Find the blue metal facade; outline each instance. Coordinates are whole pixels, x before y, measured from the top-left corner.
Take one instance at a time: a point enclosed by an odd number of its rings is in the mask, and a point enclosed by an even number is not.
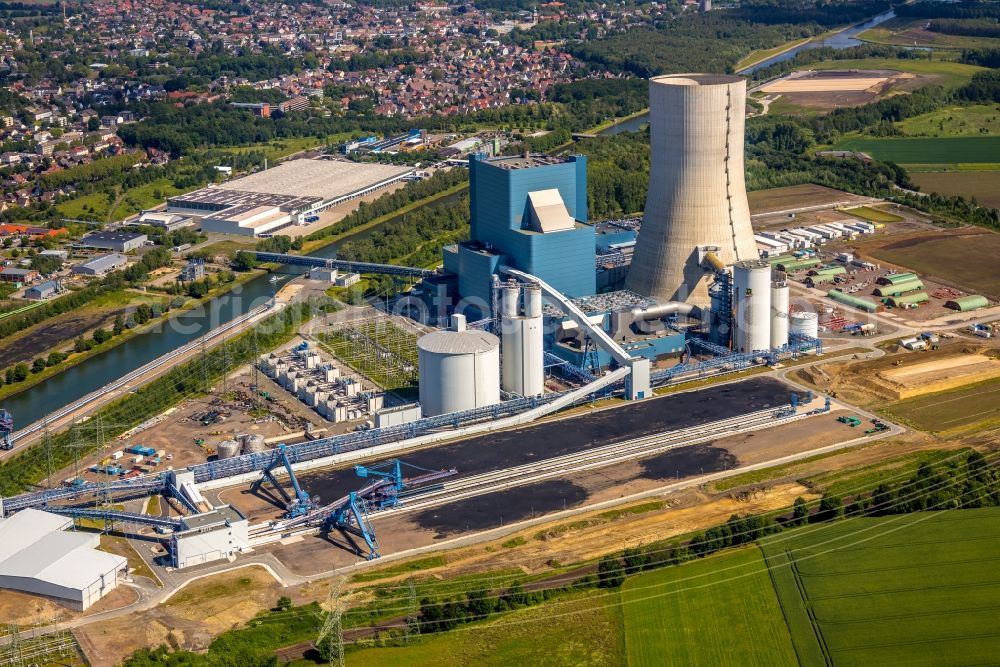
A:
[[[506,264],[537,276],[569,296],[584,296],[596,293],[596,280],[594,268],[595,244],[595,229],[587,223],[586,178],[586,157],[574,156],[556,163],[523,165],[523,157],[488,159],[481,155],[470,157],[471,239],[458,247],[459,290],[463,297],[477,297],[489,303],[490,278],[500,264]],[[527,229],[528,193],[557,188],[569,213],[578,223],[573,230],[542,233]],[[450,257],[446,263],[454,265],[454,258]]]

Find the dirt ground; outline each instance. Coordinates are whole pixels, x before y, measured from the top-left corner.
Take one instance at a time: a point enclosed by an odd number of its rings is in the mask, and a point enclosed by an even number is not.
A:
[[[147,466],[152,471],[181,468],[211,460],[219,443],[238,434],[253,433],[262,435],[266,441],[276,441],[288,437],[289,441],[301,440],[305,422],[315,431],[321,431],[325,422],[313,411],[297,400],[276,393],[277,402],[269,402],[262,398],[257,400],[256,406],[268,410],[268,414],[261,416],[250,414],[255,405],[250,390],[253,378],[250,368],[244,368],[224,382],[219,382],[210,396],[184,400],[180,405],[164,414],[161,421],[129,437],[114,440],[102,451],[80,460],[79,476],[89,481],[105,481],[109,478],[102,473],[91,472],[88,467],[101,461],[116,463],[128,469],[135,464],[128,453],[116,462],[108,458],[114,452],[129,446],[140,445],[164,451],[173,458],[161,461],[160,466]],[[211,411],[222,411],[227,414],[221,421],[207,426],[202,424],[200,417]],[[58,473],[57,480],[78,475],[74,466]],[[205,440],[202,447],[195,443],[197,439]]]
[[[900,351],[873,359],[842,361],[807,365],[792,372],[794,379],[827,394],[861,406],[876,408],[885,406],[887,402],[896,400],[896,390],[880,379],[880,375],[953,358],[957,355],[996,355],[994,347],[956,340],[944,341],[939,350],[933,350],[916,352]]]
[[[858,252],[882,262],[906,267],[919,272],[930,281],[955,288],[966,294],[981,294],[995,300],[1000,300],[1000,273],[996,269],[996,259],[1000,252],[1000,235],[981,228],[964,227],[956,229],[946,230],[937,229],[889,237],[878,236],[855,240]]]
[[[65,622],[73,619],[94,615],[123,607],[133,603],[138,599],[138,594],[127,585],[122,584],[84,612],[72,610],[52,600],[11,590],[0,590],[0,617],[4,622],[17,624],[23,628],[39,624],[48,624],[52,622]]]
[[[751,214],[757,216],[771,212],[803,207],[817,206],[847,201],[863,199],[850,193],[814,184],[805,184],[748,192],[748,198]]]
[[[897,91],[909,92],[934,82],[938,77],[931,75],[921,75],[890,70],[795,72],[786,77],[768,84],[764,90],[773,102],[779,99],[786,105],[825,113],[838,108],[859,106],[879,100]]]
[[[204,650],[215,635],[247,621],[263,610],[274,607],[277,597],[285,593],[277,582],[261,567],[248,567],[193,582],[157,608],[128,616],[85,626],[73,632],[93,667],[111,667],[140,647],[155,647],[163,643],[177,649]]]

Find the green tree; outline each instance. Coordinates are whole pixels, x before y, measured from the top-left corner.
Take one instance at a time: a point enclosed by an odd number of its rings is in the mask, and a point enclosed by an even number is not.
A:
[[[14,382],[23,382],[29,375],[30,370],[27,363],[22,362],[15,365],[13,369],[13,378]]]
[[[620,560],[613,556],[609,555],[602,558],[599,563],[597,572],[598,576],[598,585],[603,588],[618,588],[624,583],[625,577],[625,571]]]
[[[65,360],[67,354],[57,351],[52,351],[49,355],[46,361],[46,366],[50,367],[55,366],[61,363]]]
[[[839,519],[843,516],[844,510],[843,502],[840,496],[827,494],[822,497],[816,516],[816,521],[827,521]]]
[[[118,336],[122,334],[124,330],[125,326],[124,321],[121,315],[117,315],[115,319],[113,325],[112,332],[114,336]]]
[[[280,596],[277,601],[275,608],[278,611],[288,611],[292,609],[293,605],[292,601],[289,597],[285,596]]]
[[[809,511],[807,503],[801,496],[794,501],[792,518],[789,522],[789,526],[800,526],[805,525],[808,520],[809,515]]]
[[[112,336],[111,332],[104,329],[98,329],[93,332],[92,338],[93,342],[97,345],[99,345],[110,340]]]
[[[45,359],[40,357],[33,360],[31,368],[31,372],[35,374],[39,373],[45,370],[46,366]]]
[[[234,270],[243,272],[253,270],[257,265],[257,261],[255,257],[252,253],[243,251],[238,251],[231,262],[231,266]]]

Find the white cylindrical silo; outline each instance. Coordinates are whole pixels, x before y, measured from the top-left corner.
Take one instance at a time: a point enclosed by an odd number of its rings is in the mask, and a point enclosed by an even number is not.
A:
[[[790,333],[793,334],[803,335],[812,338],[818,338],[818,314],[814,312],[795,312],[790,314],[789,320],[790,324]]]
[[[524,308],[525,316],[529,318],[538,318],[542,317],[542,293],[539,285],[535,284],[529,284],[524,289]]]
[[[518,304],[520,293],[520,288],[515,282],[509,282],[502,285],[501,292],[502,302],[501,307],[502,317],[516,317],[518,313]]]
[[[787,345],[789,326],[788,317],[789,289],[787,284],[781,283],[772,284],[771,293],[770,347],[774,349]]]
[[[740,352],[752,352],[770,349],[771,291],[771,268],[769,263],[758,259],[738,262],[733,265],[733,295],[735,303],[733,327],[734,331],[734,348]]]
[[[699,247],[716,246],[718,258],[728,265],[737,261],[759,259],[745,189],[744,160],[744,138],[746,82],[742,77],[718,74],[675,74],[652,78],[649,83],[651,164],[650,179],[643,221],[626,281],[626,288],[660,302],[684,300],[701,305],[708,305],[708,275],[699,264]]]
[[[500,374],[499,339],[491,333],[475,330],[467,330],[462,332],[440,331],[424,335],[417,342],[420,374],[419,395],[425,416],[433,416],[497,404],[500,400]]]

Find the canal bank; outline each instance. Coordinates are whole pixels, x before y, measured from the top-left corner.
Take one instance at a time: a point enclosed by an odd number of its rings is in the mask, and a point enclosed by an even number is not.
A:
[[[2,406],[14,416],[16,429],[41,421],[49,414],[82,399],[112,382],[199,338],[211,330],[224,325],[269,302],[286,281],[270,282],[274,274],[300,276],[306,268],[283,266],[273,273],[256,272],[253,276],[237,283],[232,289],[208,301],[195,304],[189,310],[158,320],[146,329],[115,346],[96,353],[31,386],[26,387],[2,400]],[[465,191],[467,183],[408,206],[331,239],[321,246],[314,246],[309,255],[334,259],[344,243],[369,237],[388,225],[423,207],[457,200]]]

